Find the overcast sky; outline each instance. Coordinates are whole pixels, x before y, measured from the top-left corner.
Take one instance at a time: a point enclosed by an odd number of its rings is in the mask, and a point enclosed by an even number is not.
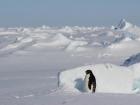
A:
[[[0,0],[0,26],[6,27],[17,26],[38,26],[42,25],[53,26],[63,26],[67,25],[72,26],[76,25],[81,26],[109,26],[117,24],[120,19],[124,18],[132,23],[140,26],[140,0]]]

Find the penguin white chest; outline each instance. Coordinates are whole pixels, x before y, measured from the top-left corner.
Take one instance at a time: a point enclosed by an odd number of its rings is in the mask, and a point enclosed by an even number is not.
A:
[[[90,90],[88,84],[89,84],[89,80],[90,74],[88,74],[85,76],[84,83],[84,91],[87,92],[92,92],[92,90]]]

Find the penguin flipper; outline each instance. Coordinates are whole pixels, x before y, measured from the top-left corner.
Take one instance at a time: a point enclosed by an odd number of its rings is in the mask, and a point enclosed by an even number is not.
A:
[[[91,87],[92,94],[93,93],[95,93],[96,86],[92,84]]]

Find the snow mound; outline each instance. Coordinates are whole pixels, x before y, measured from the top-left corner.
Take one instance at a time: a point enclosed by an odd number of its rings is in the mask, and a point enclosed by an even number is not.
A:
[[[120,23],[118,25],[115,29],[120,29],[124,30],[129,28],[133,26],[132,24],[128,22],[124,19],[121,19]]]
[[[140,53],[136,54],[130,57],[124,61],[123,66],[129,66],[140,62]]]
[[[69,70],[61,72],[58,77],[59,79],[59,87],[69,90],[73,92],[77,91],[84,92],[83,88],[84,86],[83,84],[85,75],[85,71],[89,69],[92,70],[92,71],[95,76],[97,85],[96,90],[96,92],[107,93],[132,93],[133,83],[133,71],[130,70],[124,67],[122,67],[110,64],[96,64],[98,65],[93,65],[85,66]]]
[[[50,36],[47,40],[43,41],[40,42],[35,45],[36,46],[43,47],[41,46],[46,47],[62,47],[68,45],[71,41],[71,40],[67,38],[67,37],[60,33],[57,34],[53,36]]]
[[[83,46],[85,46],[89,43],[85,41],[71,41],[71,43],[67,46],[66,51],[85,51],[87,49]]]
[[[69,39],[62,34],[60,34],[62,33],[58,34],[52,38],[50,42],[48,42],[48,45],[53,46],[59,46],[66,45],[71,41]]]

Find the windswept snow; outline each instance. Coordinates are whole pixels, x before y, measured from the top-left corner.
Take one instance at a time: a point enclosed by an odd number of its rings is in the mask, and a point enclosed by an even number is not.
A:
[[[5,105],[48,105],[64,105],[62,104],[71,105],[78,105],[87,102],[90,104],[94,101],[95,104],[99,104],[103,101],[107,105],[111,104],[116,105],[123,105],[134,102],[134,105],[139,105],[140,81],[140,64],[135,59],[139,58],[136,56],[134,60],[131,66],[127,67],[123,67],[121,66],[126,59],[131,58],[131,56],[140,53],[140,28],[130,23],[123,19],[115,29],[113,25],[112,28],[106,27],[81,27],[77,26],[51,27],[44,25],[40,27],[26,27],[4,28],[0,28],[0,104]],[[84,72],[87,69],[92,69],[95,74],[97,78],[97,93],[91,94],[83,92],[82,87],[82,81],[85,75]],[[58,85],[58,73],[60,73],[59,78],[59,88]],[[133,95],[128,94],[122,95],[124,93],[132,93]],[[121,94],[114,94],[112,93],[121,93]]]
[[[48,50],[46,49],[56,50],[60,51],[73,53],[78,52],[84,53],[88,51],[88,52],[92,52],[96,53],[89,56],[93,56],[100,53],[100,52],[107,53],[114,53],[115,50],[116,52],[116,49],[120,49],[123,53],[123,49],[128,49],[126,45],[130,45],[129,50],[133,50],[138,52],[139,50],[137,49],[140,43],[139,38],[140,40],[140,28],[136,27],[132,27],[126,28],[123,30],[115,30],[111,28],[101,27],[80,27],[76,26],[72,27],[67,26],[65,27],[53,27],[41,26],[43,27],[33,28],[6,28],[8,29],[2,28],[0,30],[0,55],[9,54],[23,50],[25,51],[28,50],[38,50],[43,49]],[[124,24],[124,27],[126,27],[127,23],[125,20],[122,20],[120,24]],[[123,55],[123,56],[128,57],[131,53],[127,55]],[[138,30],[134,33],[132,32],[136,30]],[[99,51],[96,49],[100,49]],[[112,54],[111,54],[109,55],[114,55]]]

